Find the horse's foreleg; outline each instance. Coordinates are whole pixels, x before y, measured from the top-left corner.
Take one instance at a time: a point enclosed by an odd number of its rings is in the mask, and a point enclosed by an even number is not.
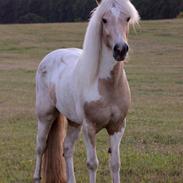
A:
[[[120,143],[124,133],[125,127],[125,125],[124,125],[119,132],[115,133],[112,135],[110,135],[110,147],[109,151],[110,155],[110,162],[109,160],[111,172],[113,183],[120,183],[120,164],[121,166],[120,157]]]
[[[96,137],[96,130],[95,130],[93,125],[89,122],[84,122],[83,126],[83,130],[84,140],[87,152],[87,166],[89,171],[89,175],[90,183],[95,183],[96,181],[96,173],[97,169],[99,162],[98,164],[98,159],[96,153],[96,143],[95,145]]]
[[[38,123],[37,139],[36,146],[36,165],[34,175],[34,182],[36,183],[40,183],[41,177],[41,173],[42,157],[46,147],[46,143],[48,135],[52,122],[52,121],[43,120],[39,120]]]
[[[68,126],[67,133],[66,137],[64,141],[64,157],[66,162],[67,174],[67,183],[74,183],[76,182],[74,173],[73,158],[74,145],[79,136],[80,131],[81,127],[80,125],[74,125],[74,123],[68,120]]]

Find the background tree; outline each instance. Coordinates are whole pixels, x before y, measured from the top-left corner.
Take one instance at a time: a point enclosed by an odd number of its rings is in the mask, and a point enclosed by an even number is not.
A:
[[[96,5],[95,0],[36,0],[0,0],[0,23],[17,23],[22,22],[20,23],[52,22],[63,22],[80,21],[84,21],[88,20],[91,11]],[[142,19],[160,19],[175,18],[183,9],[183,0],[157,0],[159,1],[151,0],[132,0],[139,12]]]

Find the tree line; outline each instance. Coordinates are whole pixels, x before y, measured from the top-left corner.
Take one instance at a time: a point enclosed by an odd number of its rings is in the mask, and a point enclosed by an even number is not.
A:
[[[0,0],[0,23],[36,23],[41,22],[39,23],[52,22],[67,22],[80,21],[84,21],[88,20],[91,10],[95,8],[96,4],[95,0]],[[183,9],[183,0],[157,0],[159,1],[151,0],[132,0],[132,1],[138,10],[142,19],[156,19],[175,18]]]

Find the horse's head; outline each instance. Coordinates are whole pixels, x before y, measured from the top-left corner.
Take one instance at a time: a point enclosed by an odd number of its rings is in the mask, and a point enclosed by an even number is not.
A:
[[[104,43],[107,47],[113,51],[113,56],[116,61],[122,61],[125,59],[129,49],[128,48],[128,44],[127,39],[129,28],[129,24],[133,24],[138,22],[139,18],[138,12],[129,0],[104,0],[102,2],[98,0],[97,3],[98,1],[99,6],[106,6],[106,7],[101,19],[102,27],[102,39]],[[107,1],[111,2],[107,4]]]

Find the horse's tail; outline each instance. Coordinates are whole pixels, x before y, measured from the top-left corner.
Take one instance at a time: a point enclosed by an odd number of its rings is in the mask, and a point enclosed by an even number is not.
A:
[[[47,143],[47,147],[44,154],[43,163],[43,182],[46,183],[65,183],[67,182],[66,177],[66,172],[65,161],[63,155],[63,143],[65,135],[66,124],[66,120],[63,115],[60,114],[60,115],[53,123],[49,133]]]

